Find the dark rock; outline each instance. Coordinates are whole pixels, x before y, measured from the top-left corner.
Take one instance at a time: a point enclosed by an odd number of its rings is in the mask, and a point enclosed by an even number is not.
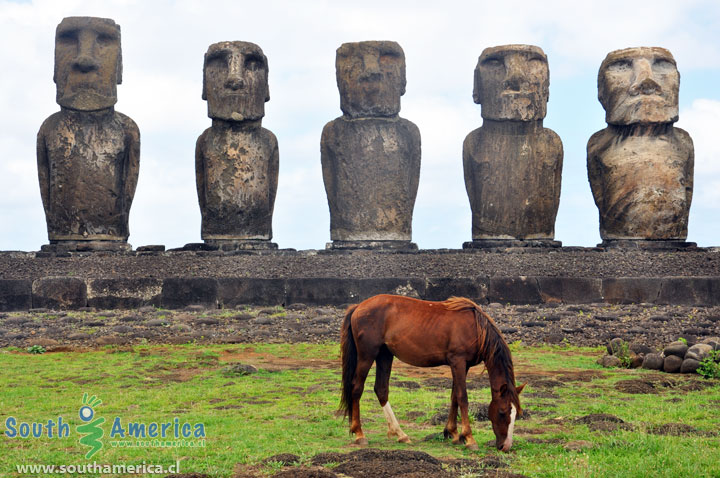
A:
[[[520,324],[524,327],[545,327],[547,324],[543,322],[537,321],[525,321]]]
[[[703,360],[708,357],[713,348],[710,344],[696,344],[689,348],[686,353],[684,357],[686,359],[692,359],[699,362]]]
[[[166,248],[165,245],[146,245],[144,246],[140,246],[136,248],[136,252],[164,252]]]
[[[146,322],[145,325],[152,327],[160,327],[170,325],[171,321],[167,319],[153,319]]]
[[[4,311],[27,310],[32,308],[32,281],[26,280],[0,279],[0,311]]]
[[[80,279],[63,277],[48,277],[36,280],[32,283],[33,307],[54,308],[62,308],[75,309],[87,306],[87,290],[85,282]]]
[[[140,322],[146,319],[138,315],[130,315],[128,316],[124,316],[117,319],[121,322]]]
[[[670,344],[664,348],[663,353],[666,357],[669,356],[676,356],[680,358],[684,358],[686,353],[689,349],[688,345],[682,342],[677,341]]]
[[[652,302],[657,298],[661,287],[662,279],[658,278],[633,278],[605,278],[602,280],[603,286],[603,296],[606,301],[613,304],[631,304],[639,302]]]
[[[646,345],[640,343],[634,342],[629,345],[629,350],[634,353],[640,355],[645,355],[656,352],[654,350]]]
[[[241,376],[254,374],[258,372],[258,369],[252,365],[239,363],[235,363],[225,368],[226,373],[232,375],[239,375]]]
[[[550,344],[558,344],[562,343],[565,339],[564,335],[560,333],[552,333],[544,336],[543,339],[544,342]]]
[[[111,330],[116,333],[121,334],[125,334],[133,332],[135,330],[134,328],[123,325],[114,326]]]
[[[660,370],[663,368],[664,360],[663,356],[658,353],[650,353],[645,355],[644,360],[643,358],[642,368],[646,369],[655,370]]]
[[[670,355],[665,357],[663,365],[663,370],[668,373],[675,373],[679,372],[682,365],[683,360],[681,357],[674,355]]]
[[[275,319],[271,318],[272,317],[262,316],[264,317],[259,317],[251,321],[253,324],[258,325],[270,325],[276,322]]]
[[[697,369],[701,366],[699,361],[691,358],[687,358],[683,360],[680,370],[681,373],[695,373]]]
[[[211,326],[218,325],[220,324],[220,320],[216,318],[208,317],[202,317],[196,320],[195,319],[195,324],[198,325],[204,325]]]
[[[288,310],[304,310],[308,308],[309,307],[305,304],[301,303],[292,303],[285,308]]]
[[[216,309],[218,298],[218,280],[210,278],[167,278],[163,281],[162,292],[162,298],[161,302],[164,307],[171,308],[181,308],[185,307],[189,304],[200,305],[210,308]]]
[[[288,453],[281,453],[283,454],[274,455],[262,461],[266,464],[274,463],[278,463],[284,466],[289,466],[300,463],[300,457],[296,455]]]
[[[627,352],[628,348],[627,347],[627,342],[620,338],[616,337],[611,340],[607,347],[608,355],[620,355]]]
[[[621,367],[622,363],[618,357],[611,355],[606,355],[598,359],[597,363],[602,366],[608,368],[614,368]]]
[[[18,316],[14,317],[10,317],[4,320],[4,325],[11,327],[17,327],[22,326],[32,320],[30,317],[24,316]]]
[[[88,305],[103,309],[128,309],[135,308],[149,304],[160,305],[160,298],[162,290],[162,280],[151,278],[114,278],[112,279],[93,279],[88,281]]]
[[[599,321],[602,322],[607,322],[616,321],[619,317],[616,315],[600,314],[602,315],[596,315],[595,314],[594,319]]]
[[[517,333],[518,331],[518,329],[514,327],[503,326],[499,328],[503,334],[510,334]]]

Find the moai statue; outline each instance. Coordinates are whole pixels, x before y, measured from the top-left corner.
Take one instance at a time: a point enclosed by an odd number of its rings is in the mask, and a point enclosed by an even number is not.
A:
[[[563,149],[561,140],[555,132],[543,127],[549,95],[549,70],[546,56],[540,47],[525,45],[505,45],[485,49],[480,56],[475,71],[473,100],[481,106],[482,126],[468,134],[463,145],[463,161],[465,182],[472,213],[472,242],[463,243],[466,249],[497,247],[558,247],[562,244],[554,239],[554,226],[560,197]]]
[[[321,157],[323,176],[331,217],[331,244],[326,245],[328,249],[386,249],[407,250],[418,249],[411,241],[411,221],[419,180],[421,151],[420,134],[416,125],[398,116],[401,97],[404,93],[406,84],[404,51],[395,41],[367,41],[355,43],[346,43],[337,48],[336,71],[342,116],[328,123],[324,128],[321,141]]]
[[[601,65],[598,76],[598,98],[605,110],[608,127],[594,134],[587,144],[588,175],[595,202],[599,210],[601,246],[627,248],[662,249],[695,246],[686,242],[689,210],[692,198],[694,158],[693,142],[687,132],[672,125],[678,120],[679,73],[672,55],[667,49],[652,47],[637,47],[610,52]]]
[[[126,242],[129,235],[128,218],[138,179],[140,146],[139,130],[131,118],[113,110],[117,99],[116,87],[121,83],[122,65],[121,56],[120,27],[111,19],[88,17],[69,17],[62,20],[56,29],[54,80],[57,87],[56,101],[62,109],[45,120],[38,133],[37,142],[38,173],[50,244],[42,247],[44,251],[130,250],[131,246]]]
[[[264,105],[269,100],[268,61],[260,47],[250,42],[233,41],[216,43],[210,46],[204,58],[204,82],[202,98],[208,101],[208,115],[212,120],[212,125],[198,138],[196,148],[196,169],[197,189],[202,218],[201,235],[206,244],[225,250],[254,249],[277,249],[277,244],[270,242],[272,235],[272,218],[278,181],[279,161],[278,143],[274,134],[260,125],[265,114]]]

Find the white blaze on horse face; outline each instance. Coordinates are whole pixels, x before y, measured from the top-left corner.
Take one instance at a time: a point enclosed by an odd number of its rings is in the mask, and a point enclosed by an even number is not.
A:
[[[516,406],[515,408],[514,403],[511,407],[510,422],[506,439],[503,445],[502,450],[506,452],[510,450],[513,442],[513,437],[515,421],[517,413]]]

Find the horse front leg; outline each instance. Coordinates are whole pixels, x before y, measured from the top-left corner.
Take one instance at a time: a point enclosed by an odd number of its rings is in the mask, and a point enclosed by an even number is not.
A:
[[[468,412],[468,398],[466,386],[466,379],[468,367],[464,361],[458,361],[451,364],[451,368],[453,377],[453,393],[455,394],[459,408],[460,408],[462,431],[460,435],[460,441],[464,442],[468,449],[477,450],[478,446],[472,434]]]

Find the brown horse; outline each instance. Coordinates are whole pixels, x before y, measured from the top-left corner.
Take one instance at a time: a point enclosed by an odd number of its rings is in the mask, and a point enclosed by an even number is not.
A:
[[[485,362],[490,381],[492,398],[489,408],[489,414],[498,450],[507,451],[512,447],[514,422],[517,414],[522,413],[518,395],[524,386],[516,387],[511,352],[493,320],[469,299],[453,297],[443,302],[430,302],[401,296],[377,295],[347,309],[342,329],[341,339],[342,359],[342,396],[340,408],[350,419],[350,431],[356,435],[355,443],[364,445],[368,443],[362,430],[360,418],[360,400],[372,362],[376,362],[376,378],[374,390],[383,409],[389,428],[388,437],[396,436],[399,442],[410,443],[409,438],[401,429],[388,401],[389,385],[393,356],[397,357],[404,362],[418,367],[450,366],[453,378],[450,413],[443,433],[456,444],[464,442],[468,448],[477,449],[477,444],[472,434],[468,417],[468,398],[466,388],[466,378],[469,367]],[[461,412],[462,432],[458,433],[457,418],[458,406]]]

